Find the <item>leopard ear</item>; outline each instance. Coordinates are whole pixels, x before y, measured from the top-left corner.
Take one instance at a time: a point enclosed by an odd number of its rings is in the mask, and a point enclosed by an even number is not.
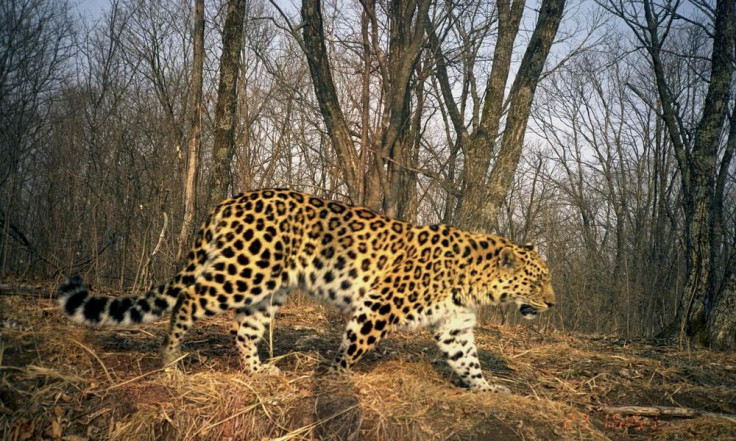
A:
[[[502,249],[499,254],[498,259],[498,265],[500,269],[513,273],[517,272],[521,267],[521,263],[519,258],[514,251],[512,247],[507,246]]]

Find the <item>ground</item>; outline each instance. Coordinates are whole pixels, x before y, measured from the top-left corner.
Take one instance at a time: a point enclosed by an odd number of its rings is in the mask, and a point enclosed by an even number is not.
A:
[[[166,321],[134,329],[91,329],[69,323],[55,305],[52,288],[3,288],[0,299],[0,440],[63,439],[73,441],[105,439],[118,440],[299,440],[308,439],[363,440],[578,440],[699,440],[736,439],[736,354],[608,337],[558,332],[539,326],[503,326],[484,320],[475,332],[482,364],[489,377],[513,390],[511,397],[470,392],[458,386],[427,332],[394,334],[364,358],[348,376],[327,376],[322,368],[339,344],[344,319],[329,308],[296,295],[279,312],[269,339],[281,375],[249,377],[239,371],[238,354],[229,334],[230,318],[223,315],[197,323],[182,347],[189,354],[177,368],[162,369],[158,352],[167,325]],[[604,413],[605,406],[664,406],[710,413],[696,418],[655,418]],[[268,359],[269,345],[264,345],[263,359]]]

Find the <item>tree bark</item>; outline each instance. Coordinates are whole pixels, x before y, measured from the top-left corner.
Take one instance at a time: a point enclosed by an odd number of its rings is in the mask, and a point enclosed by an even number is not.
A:
[[[735,250],[731,249],[732,255],[727,255],[717,241],[715,244],[714,261],[724,266],[722,273],[717,275],[722,279],[721,283],[716,285],[715,297],[713,303],[713,307],[708,322],[708,340],[710,345],[717,349],[726,350],[736,348],[736,268],[733,263],[736,262]],[[730,118],[730,125],[726,148],[723,154],[718,175],[716,181],[715,195],[714,236],[724,243],[723,226],[723,207],[725,183],[728,178],[728,170],[736,149],[736,106],[732,111]],[[734,52],[736,52],[736,35],[734,41]],[[736,12],[732,8],[731,14],[736,16]],[[732,25],[736,20],[735,16]]]
[[[418,162],[419,152],[422,134],[421,132],[422,116],[424,105],[424,78],[419,78],[416,82],[416,108],[413,113],[410,130],[405,134],[403,143],[407,146],[402,153],[403,154],[402,163],[411,165],[411,167],[402,167],[401,174],[402,172],[401,181],[397,187],[401,190],[397,196],[397,217],[410,222],[416,223],[419,202],[417,194],[417,173],[413,168]],[[421,71],[420,67],[417,71]]]
[[[182,251],[189,242],[189,237],[193,228],[193,223],[196,210],[196,187],[199,170],[199,154],[201,147],[201,120],[204,54],[204,31],[205,27],[204,14],[204,0],[195,0],[194,16],[192,81],[190,94],[190,131],[187,155],[187,162],[184,189],[184,215],[178,240],[177,261],[181,260]]]
[[[220,62],[220,77],[218,89],[218,99],[215,111],[215,124],[213,152],[213,162],[210,193],[212,202],[216,203],[227,197],[230,191],[231,179],[231,164],[235,151],[235,135],[237,119],[237,83],[240,66],[240,54],[243,42],[245,7],[245,0],[227,0],[227,15],[224,24],[222,42],[223,47]]]
[[[406,142],[411,124],[411,104],[412,98],[411,79],[421,52],[430,0],[408,1],[393,0],[389,6],[389,48],[387,56],[381,49],[374,1],[368,0],[363,1],[364,15],[362,30],[364,68],[363,83],[362,134],[363,152],[360,158],[356,151],[337,94],[327,54],[320,0],[306,0],[301,4],[303,47],[306,55],[317,99],[326,129],[340,162],[350,198],[356,203],[364,203],[375,209],[382,208],[385,213],[391,216],[399,216],[399,195],[404,189],[406,169],[412,166],[406,162],[412,158],[405,152],[413,141]],[[381,117],[380,142],[370,142],[368,138],[368,93],[366,89],[370,83],[370,48],[376,55],[383,84],[383,93],[386,99]],[[369,144],[373,147],[372,152],[365,151]],[[370,23],[371,39],[368,33]],[[384,200],[381,205],[381,192]]]
[[[720,350],[733,350],[736,346],[736,272],[731,271],[728,276],[721,291],[715,303],[707,324],[708,334],[708,343],[712,348]]]
[[[371,93],[371,74],[372,64],[371,47],[369,31],[370,18],[368,12],[373,6],[373,2],[367,0],[363,2],[365,10],[361,13],[361,32],[363,72],[361,78],[362,83],[361,98],[361,136],[360,169],[366,172],[361,191],[361,203],[373,210],[378,212],[381,208],[381,188],[376,152],[372,145],[370,137],[370,115]]]

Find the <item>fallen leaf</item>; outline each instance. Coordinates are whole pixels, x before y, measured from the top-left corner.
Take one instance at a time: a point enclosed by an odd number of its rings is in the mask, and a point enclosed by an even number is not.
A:
[[[62,428],[60,423],[55,419],[53,419],[48,429],[47,430],[48,435],[52,438],[55,439],[60,439],[62,434]]]

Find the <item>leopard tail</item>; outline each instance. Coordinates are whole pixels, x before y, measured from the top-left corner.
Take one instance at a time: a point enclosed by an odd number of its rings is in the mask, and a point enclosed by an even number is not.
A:
[[[67,316],[74,322],[83,324],[110,327],[117,326],[125,326],[151,322],[160,318],[174,306],[177,300],[178,289],[170,286],[171,282],[150,290],[141,296],[131,297],[122,297],[92,296],[80,276],[74,275],[58,287],[58,302]]]

